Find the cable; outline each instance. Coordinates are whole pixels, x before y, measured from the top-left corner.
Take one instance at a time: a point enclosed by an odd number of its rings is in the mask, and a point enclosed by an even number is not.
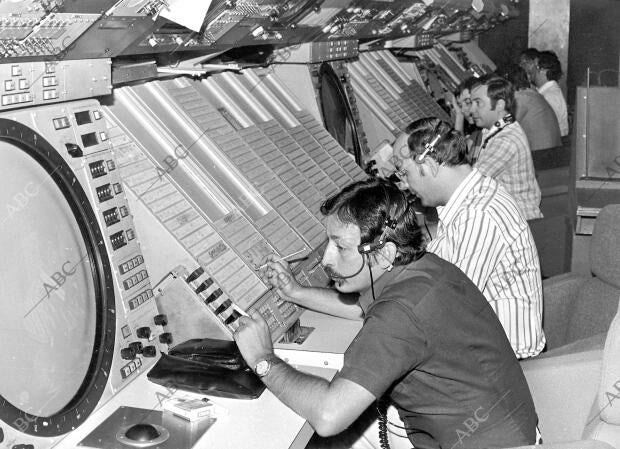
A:
[[[376,404],[378,415],[378,436],[381,449],[390,449],[389,440],[387,432],[387,400],[379,399]]]
[[[359,270],[357,270],[354,274],[346,276],[342,276],[338,274],[332,273],[328,274],[332,280],[344,280],[352,278],[358,275],[362,271],[366,264],[366,261],[364,257],[361,258],[363,262]]]
[[[431,234],[430,230],[427,223],[426,216],[423,217],[424,223],[424,225],[430,240],[431,242],[433,239],[433,238]]]

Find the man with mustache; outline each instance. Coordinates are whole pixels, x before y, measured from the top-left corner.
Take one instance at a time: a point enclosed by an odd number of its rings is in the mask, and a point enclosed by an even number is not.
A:
[[[296,370],[274,355],[268,326],[260,314],[239,318],[240,325],[234,337],[244,358],[274,395],[310,423],[320,436],[336,435],[347,428],[376,400],[387,395],[397,408],[410,442],[417,448],[451,448],[508,447],[535,443],[537,419],[529,389],[501,325],[489,304],[473,283],[455,266],[424,250],[423,238],[413,210],[404,193],[395,186],[380,180],[367,180],[350,185],[324,203],[321,210],[326,217],[327,245],[322,261],[335,282],[335,289],[304,287],[298,283],[285,262],[270,255],[262,274],[265,280],[284,298],[306,307],[340,316],[357,317],[363,309],[364,325],[344,356],[344,367],[331,382]]]

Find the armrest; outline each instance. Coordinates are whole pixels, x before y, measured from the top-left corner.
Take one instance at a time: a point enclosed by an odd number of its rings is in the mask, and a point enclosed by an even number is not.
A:
[[[539,419],[539,426],[544,442],[557,442],[581,439],[592,406],[595,400],[600,380],[603,352],[601,348],[589,351],[567,354],[554,357],[529,359],[521,362],[521,366],[527,380],[534,402]]]
[[[547,279],[543,281],[543,328],[546,336],[548,349],[554,349],[566,344],[566,328],[575,299],[581,290],[584,283],[588,278],[583,276],[571,273],[567,273]]]
[[[514,449],[615,449],[607,443],[601,441],[593,440],[581,440],[579,441],[573,441],[561,443],[548,444],[544,444],[535,446],[522,446]]]

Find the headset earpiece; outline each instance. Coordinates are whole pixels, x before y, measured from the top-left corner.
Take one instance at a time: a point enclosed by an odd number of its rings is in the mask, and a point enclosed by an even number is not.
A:
[[[449,128],[443,132],[437,129],[441,125],[441,121],[436,128],[436,133],[435,137],[429,142],[425,145],[423,153],[416,158],[419,163],[423,162],[427,154],[435,150],[435,148],[441,139],[449,135],[452,130],[453,129]]]
[[[397,225],[397,220],[389,217],[383,222],[383,229],[381,234],[378,240],[373,242],[362,244],[358,246],[358,252],[363,255],[365,254],[369,254],[384,247],[386,242],[386,234],[389,229],[395,229]]]

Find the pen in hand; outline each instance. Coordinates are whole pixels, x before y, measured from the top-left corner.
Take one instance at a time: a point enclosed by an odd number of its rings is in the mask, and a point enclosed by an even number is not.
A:
[[[296,255],[305,250],[303,249],[298,251],[297,251],[286,256],[279,258],[281,260],[288,262],[289,264],[303,261],[307,259],[308,259],[308,255],[301,257],[293,259],[288,259],[288,258]],[[267,265],[268,264],[264,264],[255,269],[260,270],[266,267]]]

